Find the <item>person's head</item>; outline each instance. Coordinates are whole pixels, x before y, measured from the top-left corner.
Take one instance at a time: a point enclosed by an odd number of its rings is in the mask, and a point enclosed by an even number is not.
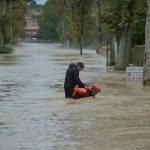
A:
[[[78,62],[76,65],[77,69],[80,71],[84,69],[84,65],[83,62]]]
[[[100,85],[95,83],[96,84],[92,84],[90,87],[90,91],[91,90],[93,96],[95,97],[95,95],[101,91],[101,89]]]

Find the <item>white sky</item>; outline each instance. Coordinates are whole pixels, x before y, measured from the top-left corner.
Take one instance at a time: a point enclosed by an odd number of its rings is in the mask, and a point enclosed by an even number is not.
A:
[[[43,4],[48,0],[36,0],[36,3],[39,4]]]

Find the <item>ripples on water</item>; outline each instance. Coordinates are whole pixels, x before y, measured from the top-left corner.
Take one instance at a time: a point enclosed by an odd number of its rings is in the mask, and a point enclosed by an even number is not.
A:
[[[67,49],[57,44],[25,44],[25,43],[18,47],[17,46],[14,54],[6,55],[0,55],[0,140],[0,150],[48,150],[52,149],[61,150],[91,149],[96,150],[150,150],[150,120],[149,122],[150,112],[149,106],[150,102],[149,87],[145,87],[132,85],[127,85],[125,79],[125,73],[106,73],[106,62],[105,58],[98,55],[91,51],[87,51],[81,56],[79,55],[79,51]],[[79,74],[82,80],[89,84],[95,82],[101,83],[102,88],[102,92],[98,95],[96,99],[92,98],[84,98],[76,101],[64,98],[63,83],[66,69],[70,62],[76,62],[82,60],[85,64],[85,70]]]

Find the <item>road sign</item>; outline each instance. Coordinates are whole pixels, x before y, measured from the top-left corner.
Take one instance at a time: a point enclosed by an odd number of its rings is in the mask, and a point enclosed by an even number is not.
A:
[[[126,76],[127,82],[142,82],[143,80],[143,69],[145,68],[141,67],[127,67],[126,70]]]

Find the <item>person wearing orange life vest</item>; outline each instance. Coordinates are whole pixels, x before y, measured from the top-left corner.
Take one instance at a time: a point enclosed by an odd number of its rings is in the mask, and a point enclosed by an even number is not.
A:
[[[72,95],[72,98],[77,99],[81,98],[86,97],[94,96],[95,98],[95,95],[101,91],[101,88],[99,84],[92,84],[91,86],[82,88],[78,87],[75,87]]]
[[[68,98],[72,98],[72,94],[75,86],[76,87],[77,86],[83,88],[85,87],[84,83],[80,80],[79,76],[79,72],[84,69],[84,65],[83,62],[79,62],[76,64],[71,63],[69,66],[69,67],[66,72],[65,76],[64,87],[65,97]]]

